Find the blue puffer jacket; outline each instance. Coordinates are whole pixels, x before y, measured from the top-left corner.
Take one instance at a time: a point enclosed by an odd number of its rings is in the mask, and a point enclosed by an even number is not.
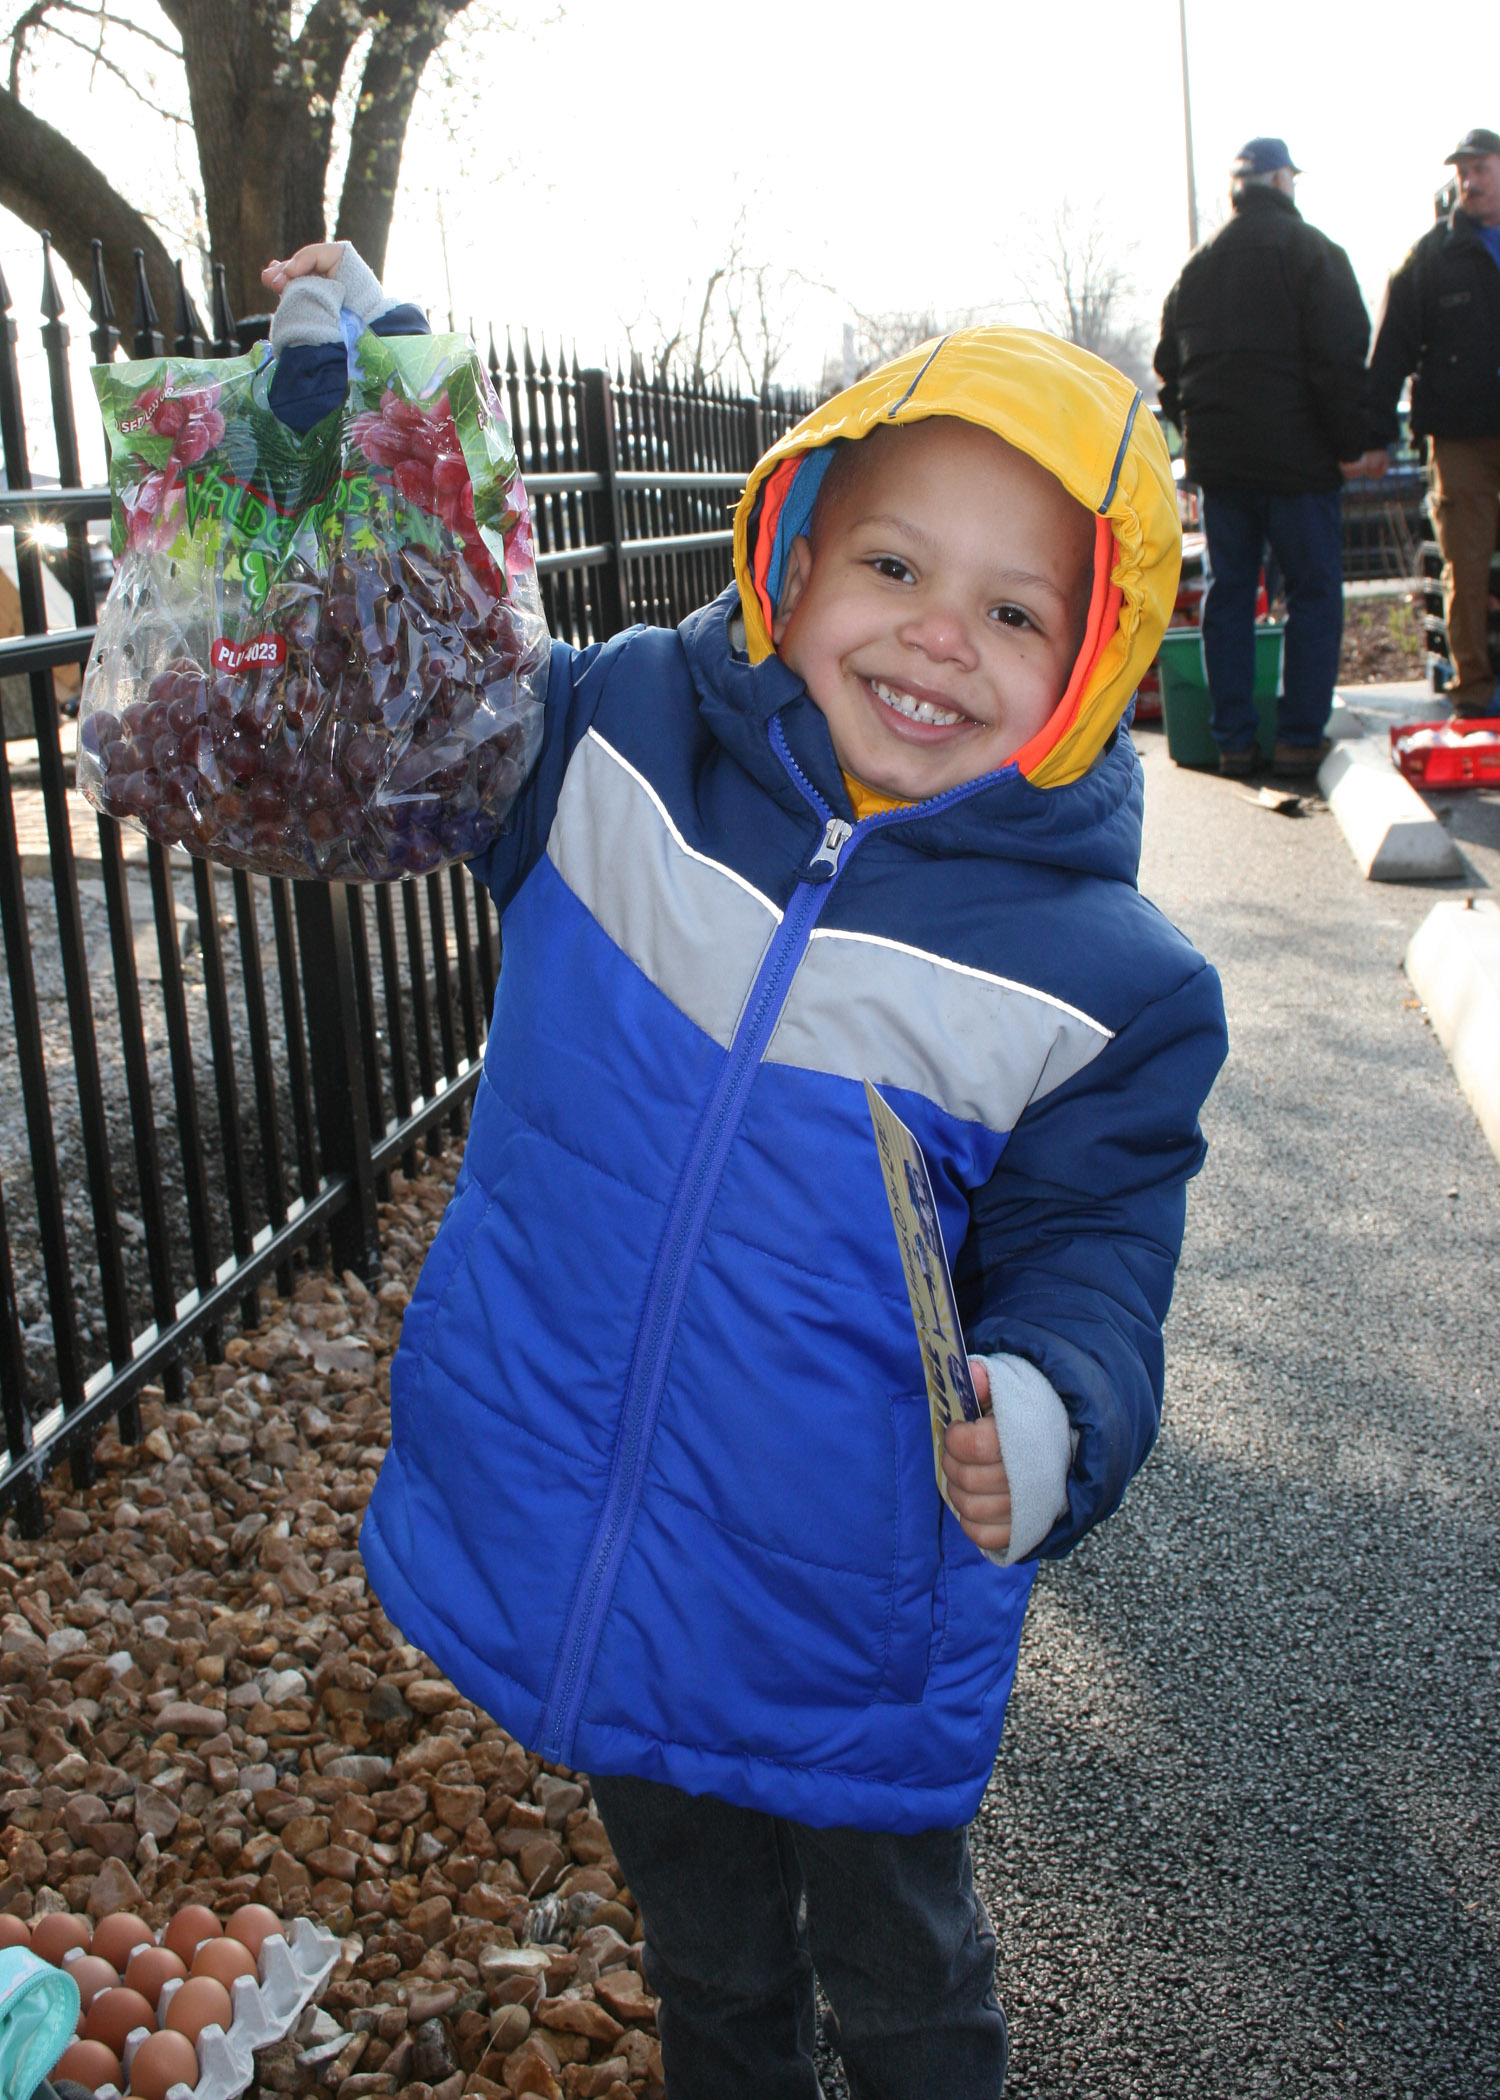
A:
[[[861,1082],[873,1077],[924,1144],[965,1298],[970,1348],[1032,1358],[1064,1398],[1079,1438],[1066,1517],[1042,1549],[1059,1554],[1115,1506],[1157,1431],[1162,1327],[1183,1226],[1185,1183],[1203,1156],[1195,1116],[1224,1051],[1217,979],[1134,887],[1142,808],[1140,766],[1123,732],[1076,784],[1040,791],[1010,770],[837,836],[852,815],[823,717],[781,662],[736,655],[733,590],[674,632],[637,630],[598,650],[553,650],[546,747],[517,821],[477,869],[503,911],[504,966],[462,1176],[410,1307],[392,1375],[392,1443],[361,1536],[370,1577],[391,1618],[521,1741],[559,1763],[646,1776],[808,1822],[913,1831],[971,1817],[993,1763],[1033,1568],[990,1565],[937,1498],[920,1362]]]

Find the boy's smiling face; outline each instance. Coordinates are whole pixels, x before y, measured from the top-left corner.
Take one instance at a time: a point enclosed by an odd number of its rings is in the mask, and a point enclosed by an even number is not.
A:
[[[778,655],[802,680],[827,720],[840,767],[870,788],[912,802],[930,797],[1000,766],[1044,726],[1065,690],[1083,639],[1093,581],[1095,520],[1044,468],[991,432],[952,417],[935,417],[861,439],[831,465],[807,536],[794,540],[773,634]]]

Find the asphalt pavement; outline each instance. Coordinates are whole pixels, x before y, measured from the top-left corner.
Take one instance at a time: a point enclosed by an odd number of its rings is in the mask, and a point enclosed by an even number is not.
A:
[[[1170,1320],[1164,1433],[1119,1514],[1040,1578],[996,1775],[975,1828],[976,1861],[1000,1939],[1000,1985],[1012,2026],[1011,2100],[1347,2095],[1489,2100],[1500,2094],[1500,1630],[1496,1610],[1500,1555],[1500,1172],[1399,967],[1406,941],[1438,895],[1500,889],[1500,796],[1437,798],[1471,863],[1463,882],[1407,889],[1362,882],[1327,809],[1277,816],[1241,786],[1171,766],[1159,730],[1140,729],[1149,807],[1142,886],[1220,968],[1226,991],[1232,1053],[1205,1115],[1209,1160],[1191,1193],[1187,1242]]]

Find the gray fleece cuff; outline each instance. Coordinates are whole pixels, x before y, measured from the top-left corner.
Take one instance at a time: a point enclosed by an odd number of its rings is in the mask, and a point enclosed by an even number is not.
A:
[[[1062,1401],[1044,1374],[1029,1361],[1007,1353],[981,1357],[989,1374],[992,1410],[1011,1497],[1011,1539],[1005,1553],[990,1552],[985,1556],[999,1565],[1012,1565],[1032,1555],[1068,1507],[1066,1482],[1078,1441]]]
[[[309,276],[293,280],[282,295],[272,322],[271,343],[276,355],[291,347],[335,342],[340,339],[339,314],[345,307],[366,325],[398,303],[388,298],[377,278],[350,243],[346,242],[340,266],[333,277]]]

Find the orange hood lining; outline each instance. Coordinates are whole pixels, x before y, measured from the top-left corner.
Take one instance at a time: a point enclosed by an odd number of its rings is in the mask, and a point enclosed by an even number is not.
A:
[[[1119,552],[1110,520],[1099,514],[1095,520],[1094,578],[1084,638],[1070,680],[1051,717],[1037,734],[1013,754],[1007,762],[1027,777],[1063,740],[1076,719],[1088,682],[1104,651],[1116,633],[1123,597],[1121,586],[1111,580]]]

